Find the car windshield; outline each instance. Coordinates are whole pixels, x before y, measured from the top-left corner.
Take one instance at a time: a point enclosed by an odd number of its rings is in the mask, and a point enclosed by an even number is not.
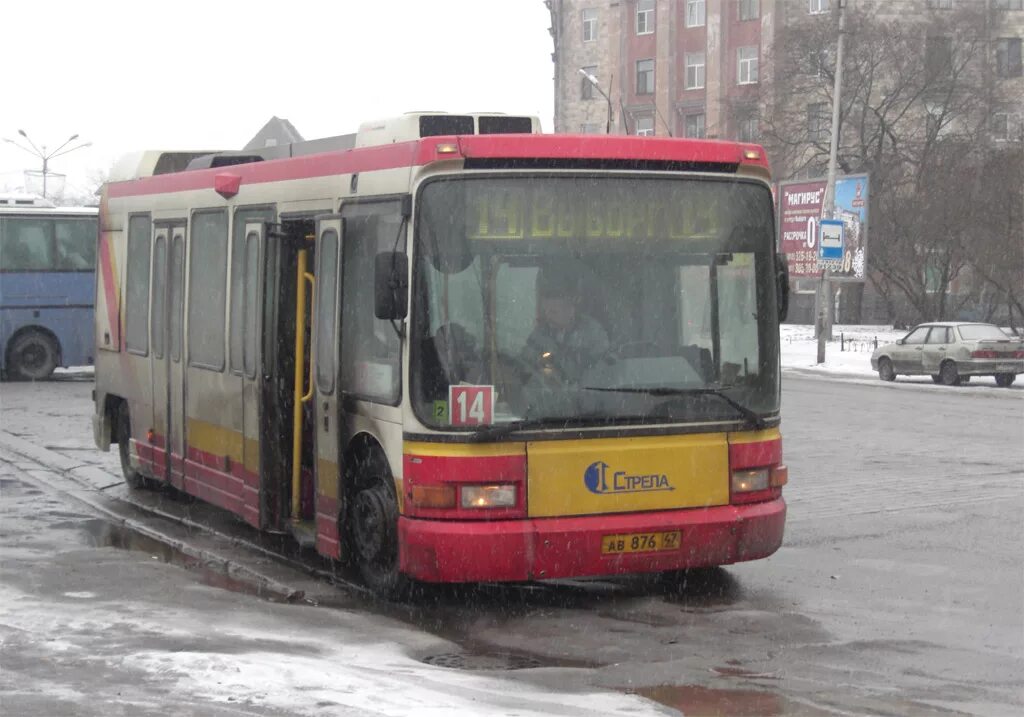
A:
[[[977,340],[1006,340],[1010,337],[997,326],[986,324],[971,324],[967,325],[962,325],[958,327],[962,339],[966,341]]]
[[[771,197],[766,186],[751,182],[675,178],[570,176],[562,175],[445,179],[424,185],[418,203],[412,370],[413,405],[422,422],[434,427],[529,421],[587,424],[742,419],[744,413],[728,400],[762,415],[778,411],[778,344],[772,262],[773,233]],[[459,386],[486,386],[485,393],[465,393]],[[715,395],[709,389],[728,391],[727,399]]]

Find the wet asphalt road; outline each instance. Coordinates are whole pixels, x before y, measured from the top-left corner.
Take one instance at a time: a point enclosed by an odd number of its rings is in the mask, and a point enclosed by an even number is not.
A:
[[[570,667],[566,670],[517,669],[508,676],[554,688],[592,686],[638,693],[689,714],[1012,714],[1024,709],[1024,519],[1024,390],[958,390],[916,383],[862,384],[788,377],[784,383],[784,442],[791,483],[785,491],[790,508],[785,546],[771,559],[710,572],[686,583],[644,580],[468,590],[429,590],[417,606],[381,606],[348,589],[321,583],[311,589],[327,611],[339,607],[395,618],[421,632],[451,640],[461,648],[430,659],[449,668]],[[89,382],[3,385],[2,429],[79,461],[113,467],[115,457],[89,451]],[[242,533],[246,530],[213,510],[154,497],[162,507]],[[118,486],[103,492],[113,500],[128,495]],[[238,602],[258,599],[237,594]]]

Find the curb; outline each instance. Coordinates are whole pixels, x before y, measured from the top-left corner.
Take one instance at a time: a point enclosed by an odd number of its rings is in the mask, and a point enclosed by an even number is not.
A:
[[[0,430],[0,461],[12,462],[11,457],[26,459],[51,472],[49,476],[39,471],[26,471],[22,473],[27,479],[52,491],[81,503],[110,522],[163,544],[228,577],[254,585],[262,594],[266,592],[283,601],[292,603],[304,600],[305,592],[209,549],[196,547],[124,514],[93,494],[103,489],[95,486],[100,482],[106,488],[121,484],[120,479],[93,465],[85,465],[56,452],[42,448],[24,439]],[[231,539],[192,521],[185,521],[168,513],[138,506],[129,502],[125,505],[174,522],[189,528],[201,530],[208,535]],[[53,471],[71,480],[77,487],[69,487],[51,479]],[[239,541],[233,541],[249,547],[258,547]]]

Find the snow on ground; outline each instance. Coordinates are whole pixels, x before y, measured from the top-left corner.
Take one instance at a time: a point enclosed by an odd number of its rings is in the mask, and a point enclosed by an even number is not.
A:
[[[856,376],[860,377],[877,375],[871,368],[870,358],[875,346],[890,343],[906,335],[907,331],[894,329],[888,326],[860,325],[835,325],[833,332],[834,340],[826,344],[826,363],[817,365],[817,342],[814,338],[814,325],[795,325],[785,324],[780,327],[781,339],[781,360],[783,369],[799,369],[824,374]]]

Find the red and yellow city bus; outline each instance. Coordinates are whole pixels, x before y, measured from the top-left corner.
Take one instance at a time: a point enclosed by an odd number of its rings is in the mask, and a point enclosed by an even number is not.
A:
[[[372,590],[395,595],[412,580],[432,582],[516,581],[679,570],[762,558],[780,547],[785,517],[780,421],[779,325],[789,288],[776,246],[768,163],[758,145],[648,137],[543,135],[534,117],[424,113],[363,125],[357,134],[247,153],[143,153],[126,162],[102,191],[96,309],[95,443],[104,450],[117,443],[127,483],[134,487],[165,483],[235,513],[258,529],[288,533],[330,558],[353,561]]]

